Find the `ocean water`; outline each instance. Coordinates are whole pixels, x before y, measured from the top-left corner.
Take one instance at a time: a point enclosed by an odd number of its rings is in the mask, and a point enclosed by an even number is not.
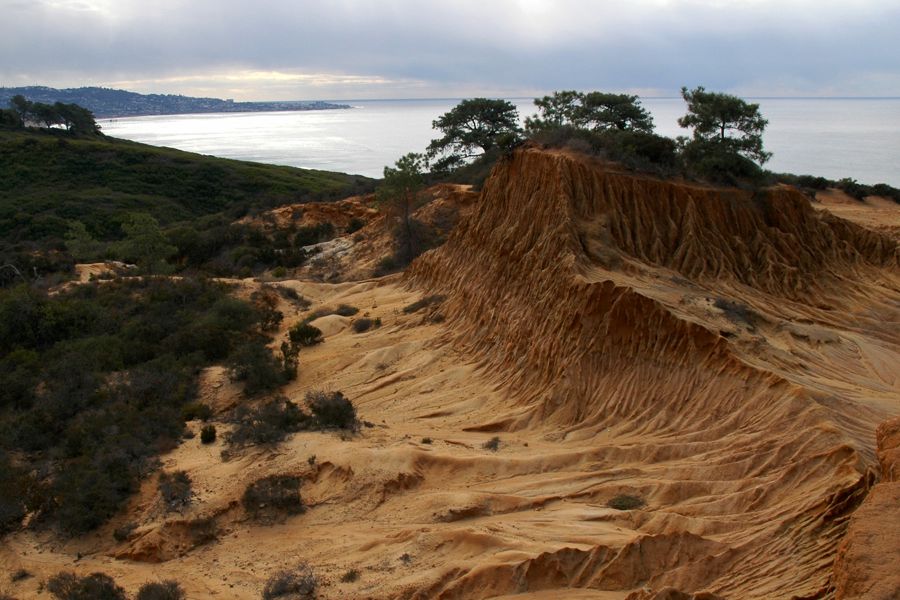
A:
[[[105,134],[146,143],[223,157],[308,168],[330,170],[380,177],[384,168],[409,151],[421,152],[436,133],[430,126],[433,120],[454,106],[458,100],[377,100],[343,101],[355,106],[349,110],[156,116],[101,120]],[[765,166],[773,171],[817,175],[835,179],[850,177],[869,184],[883,182],[900,187],[900,99],[777,99],[755,99],[769,123],[763,142],[773,157]],[[675,137],[686,132],[677,125],[677,118],[684,114],[684,102],[679,98],[646,98],[641,101],[653,114],[658,133]],[[523,117],[535,113],[531,99],[513,99]]]

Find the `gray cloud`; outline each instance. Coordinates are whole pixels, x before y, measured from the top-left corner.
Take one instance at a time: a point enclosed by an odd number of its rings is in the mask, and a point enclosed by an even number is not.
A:
[[[635,90],[655,94],[674,94],[683,83],[756,95],[900,95],[900,8],[892,1],[781,0],[457,0],[452,2],[332,0],[257,0],[158,0],[152,4],[137,0],[0,0],[0,57],[0,85],[42,84],[53,85],[107,84],[145,91],[204,93],[249,99],[450,96],[477,94],[529,94],[560,88]]]

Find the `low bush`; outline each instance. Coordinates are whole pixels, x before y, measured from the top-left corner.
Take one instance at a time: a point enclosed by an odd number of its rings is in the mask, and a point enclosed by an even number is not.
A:
[[[357,217],[353,217],[349,222],[345,230],[345,234],[351,234],[361,229],[366,225],[365,221]]]
[[[373,318],[364,317],[354,321],[351,326],[355,333],[362,333],[367,331],[374,327],[381,327],[381,319],[379,318],[371,319]]]
[[[282,363],[271,353],[262,340],[252,340],[239,347],[231,356],[228,363],[229,377],[234,381],[243,382],[245,396],[255,396],[272,391],[287,382],[289,378]]]
[[[640,498],[636,496],[624,494],[620,494],[608,501],[607,506],[614,509],[624,511],[636,509],[644,506],[645,502]]]
[[[359,309],[355,307],[345,304],[340,304],[334,311],[334,313],[341,316],[348,317],[352,316],[358,313]]]
[[[126,600],[127,596],[122,588],[118,586],[110,576],[102,573],[95,573],[81,578],[70,572],[60,572],[49,579],[47,583],[47,589],[57,600]]]
[[[356,430],[358,426],[356,411],[351,401],[340,392],[309,391],[306,395],[306,401],[317,426],[326,429],[333,429]]]
[[[278,293],[268,285],[264,285],[259,290],[255,291],[251,294],[250,298],[260,317],[260,328],[264,331],[268,332],[277,330],[283,318],[283,313],[278,310]],[[282,274],[275,277],[282,277],[285,275],[283,267],[279,267]]]
[[[499,448],[501,443],[501,439],[496,436],[490,439],[483,444],[483,448],[491,451],[496,452]]]
[[[292,600],[312,600],[316,598],[318,586],[318,581],[310,566],[306,563],[301,563],[292,569],[278,572],[269,578],[262,592],[262,600],[269,600],[287,599]]]
[[[247,487],[242,497],[242,504],[249,515],[257,519],[273,519],[283,515],[292,515],[304,512],[304,506],[300,494],[301,481],[299,477],[287,475],[273,475],[254,482]]]
[[[205,445],[214,443],[217,437],[217,430],[215,426],[210,424],[205,426],[201,429],[201,433],[200,437],[201,443]]]
[[[192,402],[187,404],[183,407],[181,412],[183,420],[186,422],[196,420],[207,421],[212,415],[212,408],[205,404],[200,402]]]
[[[407,314],[411,314],[428,307],[442,303],[446,297],[442,295],[430,295],[410,304],[403,308],[403,312]]]
[[[19,527],[27,512],[26,501],[26,493],[29,486],[26,473],[21,469],[12,464],[7,454],[0,449],[0,535],[13,531]]]
[[[324,340],[321,330],[305,321],[304,321],[292,327],[289,331],[289,338],[292,344],[303,347],[309,347],[320,343]]]
[[[136,595],[135,600],[184,600],[186,596],[182,588],[178,582],[173,580],[168,580],[160,582],[150,582],[143,584]]]
[[[341,576],[340,580],[344,583],[350,583],[358,581],[360,577],[360,572],[356,569],[350,569]]]
[[[10,576],[10,581],[14,583],[32,577],[32,575],[27,569],[21,568],[13,572]]]
[[[292,302],[296,306],[302,309],[306,309],[311,305],[310,301],[298,293],[294,288],[278,285],[279,286],[274,286],[278,293],[284,298]]]
[[[193,520],[189,523],[188,532],[190,536],[191,542],[195,547],[210,543],[218,539],[218,528],[214,517],[207,517]]]
[[[114,529],[113,534],[114,539],[119,542],[127,541],[133,531],[137,528],[137,524],[133,522],[129,522],[120,527]]]
[[[256,445],[274,445],[284,440],[288,434],[303,430],[312,428],[313,422],[309,415],[302,410],[294,403],[281,396],[255,408],[239,407],[234,416],[235,426],[228,436],[227,440],[229,445],[235,446]]]
[[[159,474],[158,488],[165,506],[168,511],[178,510],[188,505],[191,499],[191,480],[187,472],[180,470],[172,473],[163,472]]]

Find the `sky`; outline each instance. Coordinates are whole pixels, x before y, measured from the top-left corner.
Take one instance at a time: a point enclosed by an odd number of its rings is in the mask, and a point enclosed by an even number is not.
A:
[[[254,0],[0,0],[0,86],[44,85],[59,87],[99,85],[148,93],[170,93],[250,100],[452,98],[479,96],[531,97],[562,89],[617,91],[650,96],[675,96],[684,84],[746,96],[900,96],[900,0]]]

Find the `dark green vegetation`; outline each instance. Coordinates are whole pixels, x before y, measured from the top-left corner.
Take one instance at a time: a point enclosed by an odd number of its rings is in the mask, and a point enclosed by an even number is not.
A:
[[[830,187],[841,189],[858,200],[870,195],[886,196],[900,203],[900,190],[885,184],[862,185],[851,179],[832,181],[819,177],[774,174],[761,168],[771,155],[763,149],[763,136],[767,123],[758,106],[731,95],[698,89],[682,89],[687,111],[678,123],[691,130],[691,137],[668,138],[655,133],[651,116],[634,95],[566,90],[535,99],[538,115],[526,119],[524,132],[519,130],[515,107],[503,101],[479,98],[466,100],[434,122],[434,127],[444,134],[429,145],[428,156],[432,173],[424,175],[428,183],[437,179],[481,185],[495,162],[522,141],[529,140],[546,147],[568,148],[617,162],[630,169],[665,177],[680,177],[712,183],[754,188],[779,183],[795,184],[810,193]],[[404,266],[390,256],[390,262],[381,272]]]
[[[511,102],[499,99],[475,98],[465,100],[433,122],[433,128],[439,130],[443,135],[429,144],[427,151],[432,170],[438,172],[448,172],[461,166],[471,159],[489,155],[495,150],[505,151],[513,147],[520,136],[517,110]]]
[[[170,580],[159,582],[150,582],[143,584],[136,595],[135,600],[184,600],[186,596],[182,588],[178,582]]]
[[[493,437],[483,444],[483,448],[491,451],[495,452],[500,448],[501,440],[498,436]]]
[[[406,314],[411,314],[432,306],[441,304],[446,298],[444,295],[429,295],[404,307],[402,311]]]
[[[137,220],[138,228],[147,231],[157,224],[166,239],[152,248],[159,252],[169,250],[164,258],[171,269],[182,272],[205,272],[219,276],[246,275],[280,265],[293,268],[307,260],[302,249],[312,234],[320,242],[324,232],[286,232],[270,238],[258,228],[235,220],[287,203],[335,199],[372,190],[372,181],[362,177],[221,159],[99,136],[73,137],[61,131],[0,131],[0,265],[12,265],[0,271],[0,284],[70,274],[74,259],[137,258],[121,245],[130,238],[124,226]]]
[[[426,227],[412,217],[413,212],[427,201],[424,195],[424,180],[425,158],[422,154],[410,153],[397,160],[394,167],[386,166],[384,170],[384,178],[376,193],[380,209],[392,222],[396,250],[391,258],[393,268],[402,268],[427,249],[430,245]]]
[[[23,95],[29,99],[52,104],[56,102],[75,103],[88,108],[97,115],[103,117],[228,112],[284,111],[339,109],[350,109],[349,105],[315,101],[237,102],[215,98],[164,94],[143,94],[121,90],[97,87],[86,87],[63,89],[58,89],[41,86],[31,86],[16,88],[0,88],[0,105],[6,104],[14,95]]]
[[[637,96],[596,92],[587,93],[572,90],[557,92],[534,101],[540,112],[539,116],[526,119],[526,130],[534,132],[557,127],[569,127],[594,131],[611,130],[653,132],[653,122],[650,113],[641,106]]]
[[[366,317],[362,317],[352,322],[351,327],[355,333],[362,333],[381,326],[381,318],[376,318],[374,319]]]
[[[191,487],[191,480],[186,471],[180,470],[172,473],[162,472],[159,474],[158,485],[159,492],[165,506],[166,510],[171,511],[179,510],[186,507],[190,502],[192,494]]]
[[[0,128],[13,129],[23,129],[27,126],[42,127],[48,129],[52,127],[63,127],[67,133],[78,135],[93,135],[99,133],[100,129],[91,111],[73,103],[65,103],[57,101],[53,103],[32,102],[21,95],[15,95],[9,101],[9,109],[0,109]]]
[[[286,439],[288,435],[302,431],[340,430],[353,432],[359,428],[355,406],[340,392],[309,391],[305,396],[306,410],[284,397],[277,397],[255,407],[239,406],[231,416],[235,426],[227,437],[228,445],[237,448],[254,445],[263,445],[274,446]]]
[[[304,562],[291,569],[277,572],[269,578],[263,590],[262,595],[262,600],[313,600],[317,597],[318,581],[316,576],[309,565]]]
[[[210,424],[205,426],[201,429],[201,433],[200,438],[202,444],[206,445],[214,443],[217,438],[217,430],[215,426]]]
[[[623,511],[632,510],[643,507],[645,504],[644,500],[634,495],[620,494],[608,501],[607,506],[614,509]]]
[[[184,429],[183,408],[195,402],[195,380],[200,367],[225,361],[238,363],[247,347],[268,354],[260,311],[252,304],[232,298],[226,285],[202,280],[182,279],[135,278],[83,285],[53,296],[26,284],[0,291],[0,416],[0,527],[3,531],[17,528],[26,511],[36,512],[35,524],[51,522],[72,535],[95,528],[111,516],[135,489],[140,480],[155,468],[155,455],[178,444]]]
[[[118,586],[111,577],[103,573],[95,573],[82,577],[70,572],[61,572],[49,579],[47,583],[47,589],[57,600],[126,600],[127,596],[122,588]]]
[[[759,166],[767,161],[772,155],[763,149],[762,137],[768,121],[761,116],[758,104],[748,103],[732,95],[706,91],[702,86],[690,91],[685,86],[682,90],[682,96],[687,105],[687,114],[678,120],[680,126],[692,129],[692,139],[681,139],[683,162],[690,173],[716,181],[731,183],[747,180],[761,179],[762,172]]]
[[[273,520],[282,516],[300,514],[305,510],[300,494],[301,479],[297,476],[287,475],[272,475],[256,481],[247,487],[242,497],[242,504],[248,515],[255,519],[264,520]]]
[[[432,230],[423,223],[413,217],[414,211],[426,203],[428,198],[424,190],[426,161],[425,156],[415,153],[409,153],[396,161],[394,168],[387,165],[384,169],[384,178],[376,193],[376,198],[380,209],[387,217],[392,228],[392,235],[394,239],[394,250],[392,254],[383,258],[375,274],[380,275],[404,268],[423,252],[440,244]],[[457,164],[464,164],[462,156],[454,155]],[[476,162],[488,161],[486,153]],[[460,174],[459,170],[454,172],[454,178]]]

